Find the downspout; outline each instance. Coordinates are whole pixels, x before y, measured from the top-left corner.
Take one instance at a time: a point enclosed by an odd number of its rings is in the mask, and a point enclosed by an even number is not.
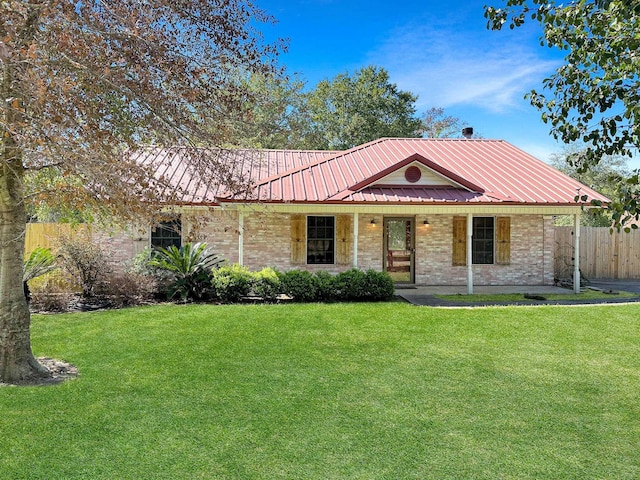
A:
[[[467,236],[466,243],[466,252],[467,274],[467,292],[469,295],[473,294],[473,278],[472,255],[472,245],[473,223],[473,218],[471,213],[467,213],[467,225],[466,232]]]
[[[575,213],[574,238],[574,293],[580,293],[580,251],[579,247],[580,241],[580,213]]]
[[[354,212],[353,217],[353,267],[356,268],[358,267],[358,245],[359,223],[359,214]]]

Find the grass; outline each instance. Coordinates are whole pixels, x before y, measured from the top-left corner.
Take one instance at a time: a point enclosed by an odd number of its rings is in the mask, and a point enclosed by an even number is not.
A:
[[[436,298],[456,302],[499,303],[526,302],[537,303],[537,300],[527,299],[520,293],[511,293],[509,294],[453,294],[445,295],[443,294],[435,295]],[[629,292],[620,291],[613,294],[595,290],[588,290],[577,294],[571,292],[555,294],[541,294],[547,301],[573,301],[596,300],[609,300],[619,298],[633,298],[639,295]]]
[[[579,307],[501,307],[473,309],[434,309],[391,303],[348,305],[157,306],[116,311],[34,317],[32,329],[34,354],[68,360],[80,368],[81,377],[54,387],[0,387],[0,478],[13,479],[455,479],[640,479],[640,327],[638,305]]]

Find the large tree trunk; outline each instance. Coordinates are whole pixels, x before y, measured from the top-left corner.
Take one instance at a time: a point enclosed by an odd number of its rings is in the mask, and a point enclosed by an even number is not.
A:
[[[23,265],[26,223],[26,214],[24,200],[24,168],[22,151],[14,139],[24,125],[24,92],[20,87],[22,78],[14,66],[23,64],[19,58],[11,58],[19,53],[5,49],[0,52],[1,77],[0,82],[0,101],[7,102],[2,112],[1,124],[5,127],[0,132],[0,382],[11,383],[26,382],[33,378],[49,376],[49,371],[34,358],[31,348],[30,331],[30,315],[23,288]],[[23,32],[25,42],[22,46],[28,51],[28,42],[34,35],[38,11],[37,5],[29,13]],[[7,32],[0,28],[0,32],[7,36]]]
[[[26,214],[24,204],[23,179],[24,168],[17,150],[12,144],[11,140],[5,137],[0,154],[0,382],[11,383],[22,383],[34,378],[49,375],[48,370],[35,359],[32,353],[30,341],[30,315],[23,288],[23,264],[26,222]]]

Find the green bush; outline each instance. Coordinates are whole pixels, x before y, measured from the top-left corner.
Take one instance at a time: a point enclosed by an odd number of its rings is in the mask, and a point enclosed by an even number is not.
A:
[[[318,278],[308,271],[298,270],[290,270],[280,275],[280,279],[282,286],[282,292],[287,295],[293,298],[294,302],[310,302],[317,301],[318,297]]]
[[[366,298],[366,287],[365,282],[366,280],[365,273],[361,270],[355,268],[339,273],[335,278],[336,296],[338,300],[345,301],[360,301]]]
[[[267,267],[254,274],[253,292],[256,296],[261,297],[264,301],[271,302],[275,301],[277,299],[278,295],[282,293],[280,278],[276,270],[270,267]]]
[[[160,248],[149,263],[150,266],[166,270],[172,274],[173,280],[169,287],[168,295],[170,299],[178,295],[184,301],[190,299],[203,300],[211,290],[211,283],[212,269],[220,265],[223,260],[207,248],[207,243],[187,243],[180,249],[172,245],[167,248]]]
[[[378,272],[372,269],[364,271],[355,268],[338,274],[334,279],[337,299],[343,301],[376,301],[387,300],[393,297],[395,289],[393,279],[385,272]]]
[[[315,273],[316,283],[316,301],[323,302],[327,302],[336,301],[337,297],[337,292],[335,276],[325,271],[319,271]]]
[[[395,295],[395,287],[394,282],[390,275],[386,272],[380,272],[370,269],[365,272],[365,282],[368,300],[377,301],[389,300]]]
[[[213,271],[211,281],[213,289],[217,298],[224,302],[234,303],[239,301],[250,293],[252,287],[254,275],[246,268],[237,264],[227,266],[223,266]]]

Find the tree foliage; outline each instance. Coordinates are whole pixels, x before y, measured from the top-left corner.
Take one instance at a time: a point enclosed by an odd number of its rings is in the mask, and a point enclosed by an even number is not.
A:
[[[69,0],[8,0],[0,2],[0,299],[0,381],[18,382],[47,372],[35,360],[30,350],[29,317],[21,283],[25,221],[25,172],[52,168],[55,172],[32,193],[50,204],[61,202],[84,207],[90,205],[129,217],[141,212],[141,208],[172,200],[150,180],[149,171],[124,154],[142,143],[189,145],[205,142],[219,146],[227,141],[231,132],[225,119],[256,94],[248,90],[242,80],[253,74],[265,74],[274,70],[273,60],[281,45],[265,45],[254,25],[272,20],[248,0],[150,0],[143,2],[121,0],[76,2]],[[212,181],[230,179],[229,167],[205,157],[207,149],[196,149],[192,160],[205,162]]]
[[[235,146],[250,148],[285,149],[295,149],[306,148],[307,138],[310,132],[311,120],[307,106],[307,95],[304,91],[305,82],[298,77],[291,78],[281,74],[265,75],[254,74],[242,82],[253,95],[253,101],[245,102],[236,112],[232,112],[229,117],[230,131],[230,142]]]
[[[615,204],[620,203],[620,191],[625,188],[626,180],[630,174],[625,157],[619,156],[604,156],[599,163],[585,170],[576,166],[576,159],[582,155],[582,149],[578,143],[565,148],[560,154],[553,155],[551,159],[552,166],[609,198]],[[581,217],[581,225],[599,227],[611,227],[613,222],[611,212],[604,209],[590,208]],[[573,225],[573,219],[567,218],[555,223]]]
[[[429,138],[442,138],[459,137],[461,134],[462,124],[459,118],[450,115],[446,115],[443,108],[437,107],[432,107],[425,112],[421,118],[421,127],[420,132],[422,137]]]
[[[506,0],[504,8],[486,7],[485,14],[490,29],[499,30],[507,25],[512,29],[531,21],[538,22],[542,27],[541,45],[560,49],[566,53],[563,63],[553,75],[543,81],[545,92],[531,91],[528,96],[532,104],[542,111],[542,120],[550,124],[552,136],[566,143],[582,141],[587,147],[571,162],[583,171],[598,163],[605,155],[618,155],[631,156],[640,145],[640,4],[635,0],[585,0],[562,3],[545,0]],[[637,170],[627,178],[622,202],[612,206],[614,220],[618,228],[627,221],[640,216],[638,205],[639,179]]]
[[[409,92],[401,90],[394,84],[389,82],[389,74],[384,68],[369,66],[355,72],[352,76],[347,73],[340,74],[333,79],[321,81],[309,96],[308,105],[312,122],[312,136],[308,143],[311,148],[344,150],[382,137],[418,137],[421,125],[420,119],[416,117],[415,101],[418,97]]]

